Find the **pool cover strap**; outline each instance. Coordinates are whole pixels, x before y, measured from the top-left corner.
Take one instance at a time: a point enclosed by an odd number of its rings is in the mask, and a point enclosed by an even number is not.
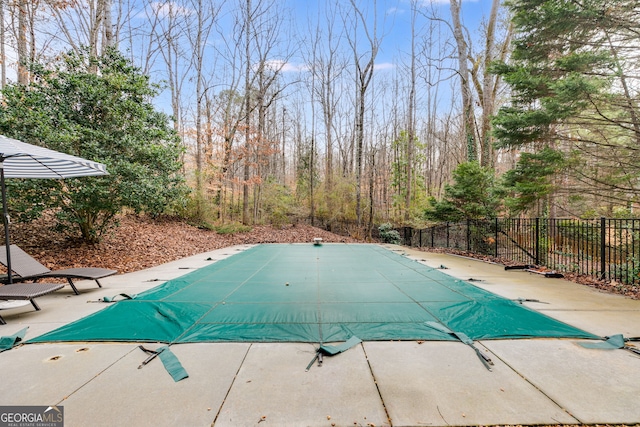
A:
[[[607,339],[605,341],[599,342],[580,343],[581,346],[585,348],[594,349],[611,350],[618,349],[624,349],[636,354],[640,355],[640,349],[631,346],[627,346],[625,343],[629,341],[640,341],[640,338],[636,337],[630,338],[624,338],[622,334],[617,334],[609,337],[604,337]]]
[[[466,334],[459,332],[455,332],[451,330],[444,325],[436,322],[431,321],[427,321],[425,324],[435,329],[449,334],[472,348],[485,367],[490,371],[492,371],[491,365],[492,367],[494,364],[490,358],[479,350],[474,344],[473,340],[470,339]]]
[[[317,359],[319,366],[322,366],[323,360],[323,355],[333,356],[346,351],[353,347],[362,342],[362,340],[355,336],[353,336],[345,342],[341,344],[333,346],[334,345],[321,345],[316,352],[313,359],[311,361],[307,366],[305,371],[308,372]]]
[[[138,369],[140,369],[156,357],[159,357],[168,373],[171,375],[175,382],[177,382],[188,377],[189,376],[174,353],[172,353],[168,346],[162,346],[155,350],[147,349],[141,345],[138,347],[150,356],[142,362]]]
[[[117,298],[121,296],[125,300],[130,300],[135,298],[135,295],[131,296],[127,294],[123,293],[122,293],[112,297],[106,297],[106,296],[102,298],[102,302],[112,303],[113,302],[117,302]]]
[[[622,334],[618,334],[607,338],[606,341],[598,342],[580,343],[581,346],[585,348],[610,350],[617,349],[621,349],[625,347],[625,340]]]
[[[14,334],[9,336],[0,337],[0,352],[8,350],[12,348],[22,341],[27,331],[28,327],[26,327]]]
[[[525,302],[532,302],[544,304],[550,304],[547,302],[541,301],[537,299],[521,298],[517,298],[512,301],[519,302],[517,303],[522,304]]]
[[[352,336],[349,340],[339,345],[331,346],[333,345],[322,345],[318,351],[326,355],[331,356],[341,353],[348,350],[358,344],[362,342],[362,340],[355,336]]]

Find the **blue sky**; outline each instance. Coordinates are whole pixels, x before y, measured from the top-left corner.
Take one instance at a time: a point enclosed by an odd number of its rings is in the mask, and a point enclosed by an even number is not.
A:
[[[383,34],[382,45],[376,59],[376,68],[381,77],[385,76],[392,80],[395,72],[406,72],[406,65],[409,61],[411,46],[411,0],[377,0],[378,33]],[[310,0],[286,0],[282,14],[288,5],[291,11],[292,33],[291,37],[308,40],[298,43],[299,50],[288,61],[283,70],[283,76],[286,81],[299,81],[307,68],[304,57],[309,57],[309,39],[319,20],[321,26],[326,24],[325,10],[328,4],[335,8],[334,1]],[[456,68],[452,33],[446,25],[442,24],[439,29],[442,35],[439,43],[447,45],[442,47],[443,53],[434,51],[433,55],[451,56],[438,65],[443,69],[442,74],[435,78],[442,86],[438,91],[439,103],[446,109],[450,108],[451,101],[455,96],[455,73],[451,68]],[[492,0],[463,0],[461,8],[462,20],[472,38],[481,38],[482,22],[489,16]],[[417,17],[417,38],[420,38],[420,32],[424,33],[429,25],[428,16],[434,15],[445,21],[451,21],[449,0],[439,0],[435,1],[421,0],[419,6],[421,13]],[[372,29],[373,14],[373,0],[355,0],[369,21],[369,29]],[[353,54],[346,38],[340,46],[346,59],[351,63]],[[346,10],[351,10],[350,0],[341,0],[339,6]],[[369,46],[365,41],[362,46],[362,54],[366,58]],[[338,12],[334,12],[337,27],[343,25]],[[298,85],[291,87],[291,91],[303,89]],[[280,62],[283,58],[272,57],[271,61]],[[479,49],[483,46],[479,43],[475,43]],[[426,89],[421,80],[421,89]],[[423,54],[420,60],[426,61]],[[417,101],[420,105],[420,93]],[[451,59],[454,63],[449,65]]]
[[[382,73],[392,73],[397,70],[401,63],[407,64],[410,50],[410,40],[411,4],[410,0],[377,0],[378,33],[384,35],[381,48],[376,59],[376,67]],[[309,56],[308,43],[300,40],[305,38],[309,39],[312,32],[309,27],[314,27],[320,19],[320,25],[326,24],[325,11],[327,4],[334,4],[333,0],[274,0],[276,5],[282,5],[281,16],[292,16],[285,21],[291,25],[282,31],[288,33],[284,37],[294,41],[294,47],[300,48],[289,59],[287,65],[283,69],[285,81],[299,81],[301,77],[300,72],[307,69],[304,58]],[[462,0],[462,19],[473,38],[480,34],[481,21],[489,14],[492,0]],[[428,26],[427,15],[434,13],[446,21],[450,20],[449,2],[440,0],[435,1],[423,0],[420,7],[424,14],[418,15],[418,32]],[[369,20],[373,19],[373,0],[356,0]],[[169,94],[166,92],[157,98],[157,104],[165,111],[169,111],[167,98]],[[341,46],[346,58],[351,59],[353,54],[348,43],[345,39]],[[350,0],[340,0],[339,6],[347,10],[351,9]],[[451,33],[446,26],[442,26],[443,38],[451,38]],[[288,59],[275,54],[269,60],[276,62]],[[224,89],[224,79],[214,78],[216,85]],[[239,6],[237,0],[226,4],[227,9]],[[218,65],[222,65],[223,60],[216,60],[213,52],[209,57],[212,63],[218,61]],[[451,89],[451,80],[445,82],[448,88],[441,91],[442,96]],[[338,15],[336,25],[342,26],[341,19]],[[443,102],[449,106],[450,96]],[[363,54],[368,49],[365,43]]]
[[[379,24],[378,32],[382,33],[384,24],[384,36],[382,46],[377,58],[376,63],[381,66],[390,63],[395,63],[402,52],[408,53],[410,49],[410,42],[411,2],[407,0],[377,0],[377,16]],[[462,21],[468,28],[473,38],[477,36],[482,21],[490,12],[492,0],[462,0]],[[310,21],[316,20],[324,5],[324,1],[304,0],[288,0],[298,26],[302,26],[303,31],[308,30],[304,26]],[[421,0],[418,5],[425,14],[434,13],[446,20],[450,20],[449,0]],[[361,5],[363,10],[368,9],[367,14],[372,20],[373,16],[372,6],[374,2],[369,0],[358,0],[357,3]],[[426,19],[424,15],[418,15],[418,27],[425,25]],[[349,0],[343,0],[343,7],[350,7]]]

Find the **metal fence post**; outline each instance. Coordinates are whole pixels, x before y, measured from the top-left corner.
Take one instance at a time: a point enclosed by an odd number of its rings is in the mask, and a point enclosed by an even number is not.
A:
[[[600,257],[601,261],[600,270],[600,278],[605,280],[606,276],[606,258],[605,260],[606,252],[606,247],[605,243],[606,235],[606,231],[605,227],[606,225],[606,221],[605,217],[601,217],[600,222],[601,233],[600,240],[601,240],[600,245]]]
[[[498,217],[496,217],[495,220],[495,243],[494,241],[495,247],[495,256],[497,259],[498,255],[498,245],[499,229],[498,231],[499,224]]]
[[[536,217],[538,218],[535,218],[535,265],[539,265],[540,261],[540,229],[539,225],[540,221],[539,222],[540,218]]]
[[[471,249],[471,237],[470,220],[468,217],[466,221],[467,231],[467,249],[465,250],[470,251]]]
[[[446,225],[446,248],[449,248],[450,232],[449,227],[449,223],[447,220]]]

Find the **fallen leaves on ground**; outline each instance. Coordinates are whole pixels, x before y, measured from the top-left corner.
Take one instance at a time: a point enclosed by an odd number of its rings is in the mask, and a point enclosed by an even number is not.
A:
[[[52,230],[52,222],[44,218],[28,224],[14,224],[11,228],[11,241],[52,270],[87,266],[114,269],[121,273],[137,271],[200,253],[235,245],[266,243],[313,243],[313,239],[317,237],[322,238],[324,243],[356,243],[356,239],[337,235],[309,225],[300,224],[279,228],[261,225],[252,227],[250,231],[231,234],[222,234],[190,225],[178,219],[165,217],[152,219],[146,216],[127,215],[119,218],[120,225],[99,243],[94,245],[66,238]]]

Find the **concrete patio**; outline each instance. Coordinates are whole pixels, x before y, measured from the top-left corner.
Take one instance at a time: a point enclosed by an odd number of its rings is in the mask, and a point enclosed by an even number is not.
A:
[[[487,340],[476,344],[489,354],[495,365],[489,372],[470,348],[459,342],[366,342],[333,357],[325,357],[322,365],[305,370],[317,350],[311,343],[228,343],[182,344],[171,347],[190,377],[175,383],[158,358],[139,370],[140,363],[148,357],[135,343],[28,344],[0,353],[0,405],[63,405],[65,426],[290,426],[409,426],[524,424],[640,424],[640,357],[624,350],[599,350],[582,348],[577,340],[551,339]],[[603,337],[621,333],[626,337],[640,337],[640,302],[594,290],[562,279],[555,279],[521,271],[505,271],[502,266],[450,255],[421,252],[387,244],[387,249],[400,252],[431,267],[447,266],[446,273],[462,280],[474,279],[473,284],[510,299],[525,298],[544,302],[525,304],[552,317]],[[98,289],[93,281],[77,282],[82,295],[77,296],[68,288],[37,299],[42,311],[36,311],[29,305],[0,312],[8,324],[0,327],[0,336],[10,336],[28,325],[27,340],[106,307],[98,299],[123,293],[135,294],[248,248],[239,246],[201,254],[142,271],[103,278],[104,288]],[[162,344],[144,344],[155,349]]]

